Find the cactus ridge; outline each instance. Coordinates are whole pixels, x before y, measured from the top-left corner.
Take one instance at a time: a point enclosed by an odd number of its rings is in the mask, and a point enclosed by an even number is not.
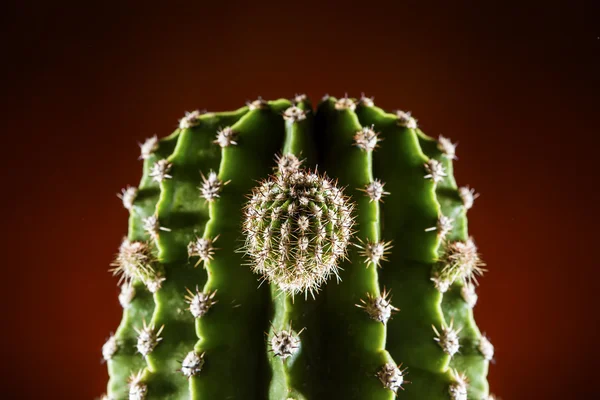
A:
[[[297,95],[292,98],[269,101],[259,98],[232,112],[187,111],[173,134],[161,139],[154,135],[139,145],[144,168],[140,187],[127,186],[118,196],[130,213],[128,237],[124,238],[111,268],[121,287],[119,301],[124,308],[122,323],[101,349],[110,373],[107,399],[263,399],[300,400],[330,398],[361,399],[485,399],[490,395],[486,375],[495,348],[474,323],[473,308],[477,301],[476,286],[485,266],[467,229],[466,213],[479,195],[469,187],[457,187],[453,173],[457,145],[442,135],[437,140],[424,134],[409,111],[388,112],[376,106],[372,98],[324,97],[314,112],[307,96]]]

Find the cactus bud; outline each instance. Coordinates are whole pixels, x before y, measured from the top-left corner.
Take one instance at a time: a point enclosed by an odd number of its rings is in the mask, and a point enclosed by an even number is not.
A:
[[[351,214],[353,206],[332,181],[327,178],[299,168],[300,163],[294,155],[285,155],[278,160],[278,172],[253,189],[250,199],[244,210],[244,232],[246,236],[245,249],[252,259],[254,272],[262,274],[263,279],[276,284],[281,291],[293,294],[301,292],[313,292],[333,274],[337,276],[339,260],[345,257],[354,222]]]

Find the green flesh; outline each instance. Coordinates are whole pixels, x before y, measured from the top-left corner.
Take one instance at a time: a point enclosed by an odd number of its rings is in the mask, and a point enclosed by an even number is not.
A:
[[[460,296],[461,282],[455,282],[447,293],[438,292],[429,277],[445,247],[435,231],[424,230],[436,225],[439,212],[454,219],[454,227],[445,241],[463,241],[468,239],[466,213],[453,178],[451,161],[437,149],[437,142],[419,130],[399,127],[396,116],[376,107],[359,104],[355,110],[335,108],[336,98],[325,98],[314,113],[306,100],[296,105],[307,112],[307,119],[295,122],[283,119],[282,113],[293,104],[287,100],[270,101],[264,110],[245,107],[233,112],[202,114],[194,127],[179,130],[159,142],[159,148],[144,163],[144,173],[129,221],[129,240],[151,242],[166,280],[153,296],[141,282],[135,281],[136,296],[123,314],[116,336],[120,348],[108,363],[110,378],[107,393],[115,399],[128,399],[128,377],[141,370],[148,390],[147,399],[374,399],[394,399],[396,394],[383,386],[376,374],[386,362],[406,369],[404,383],[396,396],[401,399],[450,399],[451,369],[465,373],[469,380],[469,399],[485,399],[488,393],[487,376],[488,363],[477,348],[481,335],[473,319],[473,311]],[[252,188],[275,171],[275,155],[293,154],[304,161],[303,165],[333,178],[354,204],[354,243],[390,241],[393,246],[379,267],[367,262],[359,247],[348,246],[348,259],[340,262],[340,282],[333,276],[314,294],[290,296],[253,273],[243,249],[242,212]],[[358,305],[369,296],[380,297],[387,288],[393,306],[399,308],[385,324],[373,319]],[[300,349],[292,356],[283,360],[268,350],[274,333],[291,328],[301,337]],[[450,358],[435,341],[432,325],[438,329],[452,321],[460,330],[460,351]],[[137,332],[145,322],[163,330],[157,347],[145,358],[136,350]],[[207,294],[216,290],[215,303],[204,316],[195,319],[184,296],[197,289]],[[209,203],[199,195],[203,177],[213,170],[224,184],[217,200]],[[215,240],[213,258],[206,263],[188,255],[188,244],[200,238]],[[364,127],[372,127],[382,140],[372,153],[356,146],[353,135]],[[188,379],[181,373],[182,361],[191,350],[205,356],[201,373]],[[443,163],[449,176],[437,184],[426,178],[425,164],[430,157]],[[151,180],[149,170],[156,161],[165,158],[172,163],[171,178],[158,183]],[[143,229],[141,219],[155,213],[166,231],[161,231],[155,243]],[[218,129],[229,126],[238,134],[237,144],[222,148],[214,142]],[[371,201],[362,189],[376,178],[385,183],[383,202]]]

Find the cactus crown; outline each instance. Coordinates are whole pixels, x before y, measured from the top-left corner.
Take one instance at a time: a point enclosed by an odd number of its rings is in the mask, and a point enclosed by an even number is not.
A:
[[[144,173],[139,187],[128,186],[118,196],[130,215],[128,236],[123,239],[110,269],[119,279],[123,319],[117,331],[106,340],[101,352],[111,374],[106,398],[138,400],[179,399],[321,400],[333,398],[387,400],[458,400],[491,398],[486,378],[488,364],[494,357],[494,346],[478,329],[473,317],[478,279],[486,271],[473,239],[468,235],[466,213],[479,195],[468,186],[458,188],[452,174],[457,145],[445,136],[431,137],[424,134],[409,111],[388,112],[376,106],[372,97],[324,97],[315,111],[304,94],[271,102],[260,98],[233,112],[190,111],[179,120],[178,129],[166,138],[151,137],[138,145]]]

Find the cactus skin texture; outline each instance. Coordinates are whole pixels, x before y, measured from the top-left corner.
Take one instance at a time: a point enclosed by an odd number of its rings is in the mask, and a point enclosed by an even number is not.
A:
[[[124,238],[111,269],[121,285],[119,300],[124,309],[121,324],[102,349],[110,374],[106,399],[376,399],[491,399],[486,378],[489,361],[493,359],[493,346],[478,330],[473,317],[477,279],[485,271],[472,238],[467,233],[466,213],[477,196],[469,187],[458,188],[451,172],[456,146],[446,137],[432,138],[423,133],[409,112],[387,112],[375,106],[371,98],[324,97],[314,111],[305,95],[271,101],[258,99],[233,112],[190,112],[181,119],[177,130],[165,138],[152,137],[140,146],[144,169],[139,188],[127,187],[119,196],[130,213],[128,237]]]

